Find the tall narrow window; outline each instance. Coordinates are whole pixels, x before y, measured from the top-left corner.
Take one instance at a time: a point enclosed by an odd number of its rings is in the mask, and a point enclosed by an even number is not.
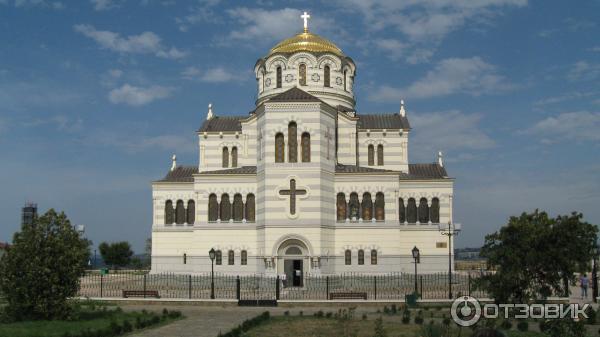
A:
[[[282,69],[279,65],[276,69],[276,88],[282,88]]]
[[[343,88],[345,92],[347,89],[347,70],[344,70],[343,75]]]
[[[174,223],[174,214],[173,203],[171,200],[167,200],[165,204],[165,223],[166,225],[170,225]]]
[[[408,199],[407,210],[407,222],[411,224],[413,224],[417,222],[417,210],[416,201],[413,197]]]
[[[297,161],[298,152],[297,133],[297,124],[294,122],[290,122],[288,126],[288,162],[292,163],[296,163]]]
[[[376,220],[380,221],[385,220],[385,202],[384,193],[380,192],[376,194],[375,209],[375,216]]]
[[[347,210],[346,212],[347,207],[346,203],[345,194],[343,193],[338,193],[337,196],[337,221],[343,221],[345,220],[347,216],[346,217]]]
[[[398,202],[399,208],[399,219],[400,223],[405,223],[406,221],[406,210],[404,202],[405,201],[401,198],[400,197]]]
[[[247,265],[247,252],[246,250],[242,250],[241,253],[241,265]]]
[[[176,204],[175,220],[176,224],[183,224],[185,221],[185,210],[184,203],[182,200],[178,200]]]
[[[350,215],[350,219],[358,219],[360,216],[359,212],[360,208],[359,200],[358,195],[357,193],[352,193],[350,194],[349,207]]]
[[[304,64],[300,64],[299,69],[299,84],[302,86],[306,86],[306,65]]]
[[[233,220],[236,221],[242,221],[243,217],[243,209],[244,211],[243,204],[242,195],[240,194],[236,194],[234,195],[233,208]]]
[[[234,256],[234,252],[233,250],[229,250],[228,253],[228,265],[234,265],[234,260],[235,260]]]
[[[229,196],[228,194],[223,194],[221,198],[220,207],[220,217],[221,221],[229,221],[231,218],[231,205],[230,201]]]
[[[219,208],[217,196],[214,194],[210,194],[209,198],[208,207],[208,221],[217,221],[217,220],[219,216]]]
[[[371,257],[371,265],[377,265],[377,250],[373,249],[372,251],[371,249],[370,259]]]
[[[439,223],[440,221],[440,212],[439,214],[440,208],[439,199],[437,198],[433,198],[431,203],[430,212],[430,219],[432,223]]]
[[[419,221],[421,224],[428,223],[429,221],[429,209],[428,205],[427,200],[426,198],[421,198],[419,204],[418,215]]]
[[[187,206],[187,221],[185,221],[189,224],[194,224],[195,222],[195,204],[194,200],[189,200]]]
[[[368,166],[374,166],[374,147],[373,145],[369,145],[368,148]]]
[[[238,151],[237,147],[233,147],[231,151],[231,167],[237,167],[238,163]]]
[[[349,250],[345,250],[345,265],[351,265],[351,251]]]
[[[364,265],[364,250],[360,249],[358,252],[358,265]]]
[[[222,254],[221,250],[217,250],[215,253],[215,264],[217,265],[221,265],[222,263]]]
[[[187,255],[185,252],[183,255],[183,264],[187,264]]]
[[[229,152],[227,147],[223,147],[222,152],[222,167],[225,168],[229,167]]]
[[[246,198],[246,203],[245,207],[246,209],[246,213],[245,217],[247,221],[254,222],[255,220],[255,198],[254,194],[248,194]]]
[[[330,87],[330,69],[329,65],[325,65],[324,70],[324,86],[326,87]]]
[[[363,194],[362,205],[361,203],[362,213],[362,219],[366,221],[370,221],[371,220],[373,216],[373,211],[372,213],[373,206],[371,196],[371,194],[367,192]]]
[[[266,74],[265,76],[265,71],[266,70],[262,69],[261,74],[262,80],[262,84],[261,91],[262,93],[265,89],[265,80]]]
[[[285,147],[284,135],[281,133],[277,133],[275,137],[275,162],[278,163],[284,163]]]
[[[379,166],[383,166],[384,164],[384,148],[382,144],[379,144],[377,148],[377,165]]]
[[[311,149],[310,138],[310,134],[306,132],[304,132],[301,137],[302,158],[302,162],[310,162],[311,160]]]

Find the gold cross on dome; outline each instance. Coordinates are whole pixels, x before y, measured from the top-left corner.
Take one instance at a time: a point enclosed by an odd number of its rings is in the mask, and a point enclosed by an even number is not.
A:
[[[307,32],[308,32],[308,20],[310,17],[310,15],[305,11],[301,17],[304,21],[304,31]]]

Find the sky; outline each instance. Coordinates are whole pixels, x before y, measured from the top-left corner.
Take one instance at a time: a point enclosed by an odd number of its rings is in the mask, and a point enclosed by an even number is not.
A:
[[[600,225],[600,38],[600,0],[562,1],[496,0],[402,0],[251,1],[85,0],[0,0],[0,222],[0,241],[10,241],[20,222],[20,209],[27,200],[38,203],[41,212],[51,208],[65,211],[74,224],[86,225],[86,235],[94,242],[128,240],[139,253],[151,232],[151,182],[163,178],[170,166],[170,156],[176,152],[180,164],[197,165],[198,157],[196,131],[205,118],[209,102],[217,115],[241,115],[253,109],[257,89],[253,72],[255,61],[281,40],[302,30],[301,11],[310,12],[309,29],[335,42],[357,65],[355,89],[358,113],[396,113],[403,98],[412,128],[409,140],[410,162],[433,162],[441,149],[449,175],[455,178],[454,221],[463,224],[456,247],[481,246],[485,235],[499,229],[511,216],[541,208],[552,215],[582,212],[585,220]]]

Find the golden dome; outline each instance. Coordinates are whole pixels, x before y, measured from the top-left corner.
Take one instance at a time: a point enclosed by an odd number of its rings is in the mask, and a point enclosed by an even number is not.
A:
[[[282,41],[270,50],[269,56],[276,53],[292,53],[301,51],[312,52],[328,52],[339,56],[343,56],[342,50],[333,43],[326,39],[316,34],[314,34],[305,30],[305,31]]]

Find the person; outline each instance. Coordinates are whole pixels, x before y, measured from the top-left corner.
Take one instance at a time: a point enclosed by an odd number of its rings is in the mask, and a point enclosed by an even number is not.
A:
[[[580,278],[581,296],[581,297],[583,300],[585,296],[586,300],[588,296],[587,291],[589,283],[589,280],[586,274],[584,273]]]

